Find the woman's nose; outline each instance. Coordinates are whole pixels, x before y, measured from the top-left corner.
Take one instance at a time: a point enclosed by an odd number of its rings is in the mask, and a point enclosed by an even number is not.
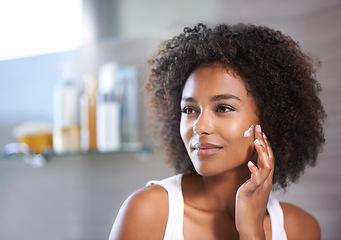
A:
[[[206,113],[202,112],[199,116],[193,127],[193,131],[195,134],[202,135],[209,135],[213,133],[214,127],[213,122],[211,118],[209,113]]]

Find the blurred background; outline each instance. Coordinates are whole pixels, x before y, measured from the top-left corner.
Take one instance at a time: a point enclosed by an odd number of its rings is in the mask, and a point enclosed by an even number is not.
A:
[[[341,161],[341,83],[340,79],[341,55],[341,0],[213,0],[209,1],[193,0],[57,0],[13,0],[0,2],[0,148],[2,154],[0,160],[0,239],[8,240],[21,239],[35,240],[46,239],[107,239],[118,210],[124,199],[151,179],[160,179],[173,175],[173,170],[163,163],[162,157],[152,153],[153,142],[144,105],[144,95],[140,91],[147,79],[147,59],[157,49],[159,42],[179,33],[185,27],[201,22],[209,24],[245,22],[264,25],[280,30],[302,44],[302,48],[323,63],[316,74],[323,87],[321,98],[328,114],[325,131],[326,135],[326,145],[315,168],[308,168],[297,184],[293,184],[286,193],[280,192],[274,193],[280,200],[292,202],[313,214],[320,222],[323,240],[340,240],[341,212]],[[103,127],[107,121],[114,123],[96,132],[96,121]],[[94,96],[98,97],[101,104],[93,105]],[[97,115],[93,113],[97,106]],[[106,133],[111,133],[109,140]]]

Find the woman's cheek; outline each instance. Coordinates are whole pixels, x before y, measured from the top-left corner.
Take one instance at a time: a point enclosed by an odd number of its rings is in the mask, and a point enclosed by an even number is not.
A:
[[[233,139],[235,140],[239,140],[242,136],[243,138],[243,128],[240,123],[236,122],[238,121],[231,122],[230,120],[230,122],[224,125],[223,130],[224,131],[226,136],[225,137],[231,140]]]
[[[182,140],[186,147],[187,148],[189,141],[191,137],[190,134],[191,134],[190,131],[192,128],[190,125],[189,121],[184,120],[186,119],[181,118],[180,123],[180,135]]]
[[[252,125],[245,129],[244,130],[241,137],[243,139],[242,142],[243,148],[247,154],[247,161],[251,160],[252,161],[254,160],[256,149],[255,151],[254,144],[254,138],[255,140],[254,133],[254,128],[255,124]]]
[[[226,132],[225,134],[229,142],[232,141],[237,144],[239,148],[243,151],[246,151],[249,155],[253,153],[254,147],[253,143],[254,139],[254,131],[251,123],[249,124],[240,124],[240,122],[234,122],[225,127]],[[244,136],[246,131],[248,136]]]

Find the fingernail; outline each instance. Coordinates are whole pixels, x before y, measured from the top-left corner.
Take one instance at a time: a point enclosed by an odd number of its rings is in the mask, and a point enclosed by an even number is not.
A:
[[[265,139],[265,142],[267,142],[267,138],[265,133],[263,131],[263,135],[262,133],[263,137],[264,141]]]
[[[259,139],[255,139],[255,143],[259,145],[262,145]]]
[[[260,132],[262,131],[261,128],[262,127],[258,124],[259,125],[256,125],[257,130]]]

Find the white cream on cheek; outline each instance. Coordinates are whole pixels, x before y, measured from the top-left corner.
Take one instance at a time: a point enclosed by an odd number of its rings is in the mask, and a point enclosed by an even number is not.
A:
[[[251,125],[249,129],[244,132],[244,137],[250,137],[252,135],[254,127],[254,125]]]

